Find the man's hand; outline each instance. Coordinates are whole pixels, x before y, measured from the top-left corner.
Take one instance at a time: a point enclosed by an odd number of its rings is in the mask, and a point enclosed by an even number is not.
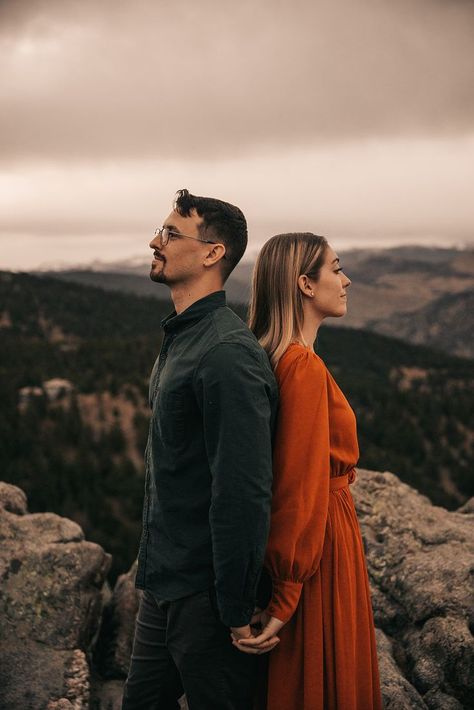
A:
[[[245,639],[252,638],[252,632],[249,624],[241,627],[231,627],[231,635],[233,640],[236,641],[241,639]]]
[[[276,634],[283,627],[284,623],[275,617],[271,617],[264,611],[257,611],[252,618],[250,624],[252,626],[261,626],[261,632],[256,635],[248,635],[237,637],[233,637],[233,645],[243,652],[253,654],[261,654],[271,651],[279,643],[280,639]]]
[[[262,608],[255,606],[252,618],[248,625],[241,627],[231,627],[231,635],[232,639],[236,641],[242,638],[252,638],[255,634],[253,628],[261,628],[260,620],[260,616],[262,612]]]

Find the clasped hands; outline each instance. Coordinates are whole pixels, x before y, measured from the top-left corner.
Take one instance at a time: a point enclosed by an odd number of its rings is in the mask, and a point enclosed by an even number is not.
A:
[[[250,623],[242,627],[231,627],[231,636],[233,645],[241,651],[245,653],[254,654],[261,654],[271,651],[278,644],[280,640],[277,634],[284,625],[284,623],[275,617],[270,616],[266,611],[256,607]]]

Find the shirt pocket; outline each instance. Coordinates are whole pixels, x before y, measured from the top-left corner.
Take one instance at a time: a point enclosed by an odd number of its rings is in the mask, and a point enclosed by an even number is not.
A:
[[[154,419],[156,424],[157,430],[164,445],[178,447],[182,444],[186,434],[186,430],[188,422],[189,409],[187,397],[184,393],[169,391],[160,391],[158,395]]]

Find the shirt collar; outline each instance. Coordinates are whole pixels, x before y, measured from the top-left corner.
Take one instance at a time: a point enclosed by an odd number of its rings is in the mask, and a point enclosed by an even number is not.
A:
[[[220,290],[212,293],[200,299],[192,304],[186,309],[178,315],[175,310],[161,321],[161,325],[166,333],[177,332],[190,325],[195,323],[209,313],[222,306],[226,306],[226,295],[224,290]]]

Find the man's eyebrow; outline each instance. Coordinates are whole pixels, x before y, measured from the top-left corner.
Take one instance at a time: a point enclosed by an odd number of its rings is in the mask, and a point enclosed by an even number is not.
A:
[[[337,257],[332,261],[332,265],[333,264],[340,261],[339,257]]]
[[[166,223],[162,226],[164,227],[171,231],[174,231],[179,233],[179,229],[174,225],[172,224]]]

